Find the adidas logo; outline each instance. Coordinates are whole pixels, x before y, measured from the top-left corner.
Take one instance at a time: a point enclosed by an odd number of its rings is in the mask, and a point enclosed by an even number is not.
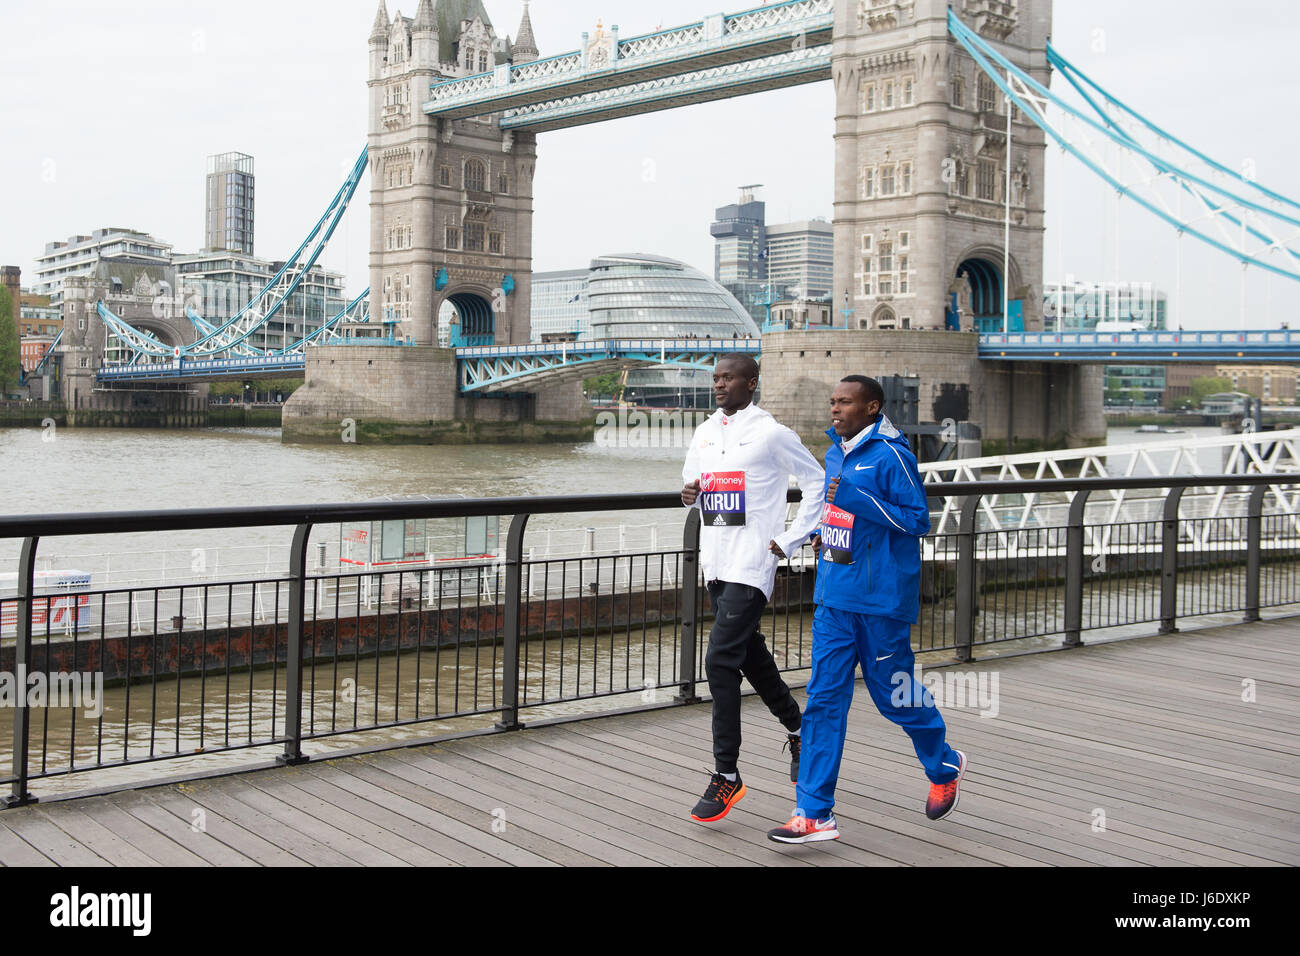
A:
[[[726,522],[722,514],[720,513],[715,516],[713,523],[714,526],[725,526]]]

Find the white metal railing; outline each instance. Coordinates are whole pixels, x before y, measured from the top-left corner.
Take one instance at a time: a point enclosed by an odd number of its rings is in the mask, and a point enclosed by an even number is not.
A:
[[[919,467],[925,484],[953,481],[1000,480],[1036,480],[1073,477],[1115,477],[1187,475],[1207,473],[1201,457],[1205,451],[1220,450],[1221,473],[1275,473],[1293,475],[1300,469],[1300,428],[1278,431],[1152,441],[1139,444],[1092,447],[926,463]],[[1073,494],[1052,502],[1033,494],[1018,496],[1014,508],[999,502],[999,496],[986,496],[981,503],[982,518],[994,530],[1014,530],[1031,526],[1065,525],[1055,512],[1068,506]],[[1106,492],[1108,515],[1101,524],[1147,520],[1152,500],[1149,492],[1134,495],[1121,490]],[[946,498],[936,520],[935,534],[956,531],[959,505],[955,498]],[[1295,513],[1300,492],[1271,487],[1268,498],[1281,511]],[[1228,490],[1222,486],[1208,493],[1209,503],[1202,517],[1219,517]],[[1089,504],[1089,513],[1102,506],[1101,498]],[[1193,492],[1184,497],[1185,503],[1198,499]]]

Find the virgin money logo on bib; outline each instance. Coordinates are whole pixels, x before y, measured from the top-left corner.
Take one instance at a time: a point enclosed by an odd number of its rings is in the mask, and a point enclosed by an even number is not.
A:
[[[700,502],[704,525],[723,526],[745,525],[746,521],[745,508],[745,473],[741,471],[702,473],[700,480]]]
[[[854,519],[852,514],[827,504],[824,509],[820,533],[822,540],[822,554],[824,559],[841,564],[852,564],[852,534]]]

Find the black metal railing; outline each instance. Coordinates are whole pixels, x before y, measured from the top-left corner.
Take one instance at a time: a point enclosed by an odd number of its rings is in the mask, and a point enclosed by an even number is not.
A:
[[[0,641],[0,674],[45,675],[49,699],[0,709],[0,779],[12,806],[31,801],[34,779],[54,788],[91,770],[97,786],[118,786],[164,766],[186,776],[274,750],[280,763],[296,763],[340,746],[391,745],[469,728],[513,730],[530,721],[626,705],[665,706],[699,700],[709,608],[698,566],[699,512],[682,510],[676,494],[477,499],[0,518],[0,539],[22,539],[15,595],[0,598],[0,615],[15,634]],[[1088,630],[1138,626],[1169,633],[1188,616],[1235,613],[1256,621],[1264,608],[1300,604],[1300,522],[1285,474],[953,483],[926,487],[934,502],[956,499],[957,526],[924,538],[920,618],[913,630],[914,646],[971,661],[977,648],[998,645],[1075,646]],[[287,575],[138,586],[36,590],[37,553],[43,536],[292,526]],[[332,571],[309,562],[312,532],[343,522],[508,516],[506,547],[497,559],[470,558]],[[670,509],[663,521],[681,528],[681,546],[538,557],[526,544],[530,517],[566,513],[643,513]],[[809,668],[815,559],[807,545],[780,568],[763,630],[785,672]],[[54,705],[55,693],[93,674],[106,684],[94,708]],[[1123,515],[1109,506],[1120,491],[1131,497]]]

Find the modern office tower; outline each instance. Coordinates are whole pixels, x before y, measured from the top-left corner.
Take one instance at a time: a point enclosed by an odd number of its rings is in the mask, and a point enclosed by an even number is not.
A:
[[[775,300],[792,296],[808,299],[814,299],[830,294],[833,282],[833,226],[823,218],[789,223],[767,225],[765,229],[768,273]]]
[[[547,272],[533,273],[530,328],[532,342],[542,342],[583,339],[590,337],[591,324],[588,309],[588,268]]]
[[[253,157],[239,152],[229,152],[210,156],[207,164],[205,234],[204,249],[209,250],[224,250],[252,255],[254,251],[254,170]]]
[[[753,195],[757,185],[742,186],[738,202],[717,208],[710,231],[715,240],[715,259],[714,278],[742,304],[757,326],[761,327],[766,317],[767,262],[764,256],[765,243],[765,204]]]

